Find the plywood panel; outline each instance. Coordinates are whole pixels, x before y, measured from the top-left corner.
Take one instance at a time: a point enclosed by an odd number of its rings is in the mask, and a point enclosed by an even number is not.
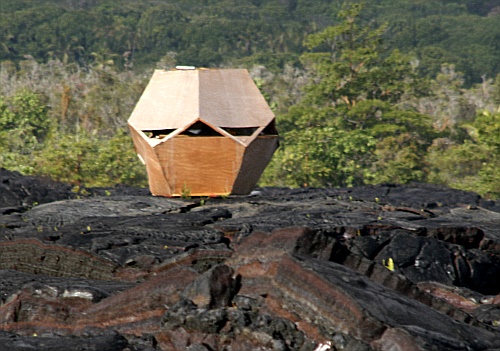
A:
[[[197,71],[181,71],[183,70],[170,71],[156,70],[133,111],[128,121],[132,126],[138,130],[151,130],[174,129],[181,128],[194,122],[199,116],[199,84]]]
[[[147,171],[150,190],[153,195],[160,196],[171,196],[172,192],[163,172],[163,168],[157,155],[154,150],[143,137],[134,128],[130,127],[130,130],[136,151],[142,158],[145,163]]]
[[[242,195],[248,194],[252,191],[269,162],[278,146],[278,136],[259,136],[247,147],[244,154],[240,171],[235,181],[232,193]]]
[[[194,196],[227,195],[231,193],[235,179],[238,174],[244,151],[244,147],[233,140],[225,137],[189,137],[177,136],[158,146],[156,152],[163,167],[163,171],[172,189],[172,194],[176,196],[189,195]]]
[[[270,121],[274,119],[274,115],[268,104],[251,78],[247,70],[241,69],[225,69],[221,70],[198,70],[200,89],[199,97],[200,119],[218,127],[258,127],[267,125]]]

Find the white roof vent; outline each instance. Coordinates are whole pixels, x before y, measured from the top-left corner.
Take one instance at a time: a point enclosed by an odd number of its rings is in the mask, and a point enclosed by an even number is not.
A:
[[[179,70],[192,70],[196,69],[195,66],[176,66],[176,69]]]

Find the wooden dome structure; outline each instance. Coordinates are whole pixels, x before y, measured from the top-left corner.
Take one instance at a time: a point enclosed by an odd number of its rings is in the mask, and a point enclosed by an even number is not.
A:
[[[245,69],[178,69],[169,71],[156,70],[137,104],[128,121],[135,147],[140,159],[146,165],[151,194],[162,196],[213,196],[235,194],[248,194],[254,187],[278,146],[278,136],[275,126],[275,117],[264,98]]]

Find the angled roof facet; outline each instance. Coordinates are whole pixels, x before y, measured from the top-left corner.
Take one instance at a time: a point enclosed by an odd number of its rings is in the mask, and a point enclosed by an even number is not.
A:
[[[274,119],[274,115],[264,98],[245,69],[200,70],[174,70],[170,71],[156,70],[130,117],[128,121],[130,125],[138,130],[151,130],[174,129],[182,128],[199,120],[218,127],[244,128],[266,126]]]

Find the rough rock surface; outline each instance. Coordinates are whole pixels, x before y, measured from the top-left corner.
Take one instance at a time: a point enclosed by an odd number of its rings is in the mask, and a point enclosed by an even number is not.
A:
[[[500,350],[500,204],[485,200],[475,194],[426,184],[370,186],[346,189],[260,189],[249,196],[221,198],[168,199],[149,196],[146,190],[121,187],[110,189],[89,189],[77,195],[68,185],[0,170],[0,351],[39,350],[43,351],[74,350],[126,351],[181,350],[202,351],[225,350],[343,350],[359,351],[380,350]]]

